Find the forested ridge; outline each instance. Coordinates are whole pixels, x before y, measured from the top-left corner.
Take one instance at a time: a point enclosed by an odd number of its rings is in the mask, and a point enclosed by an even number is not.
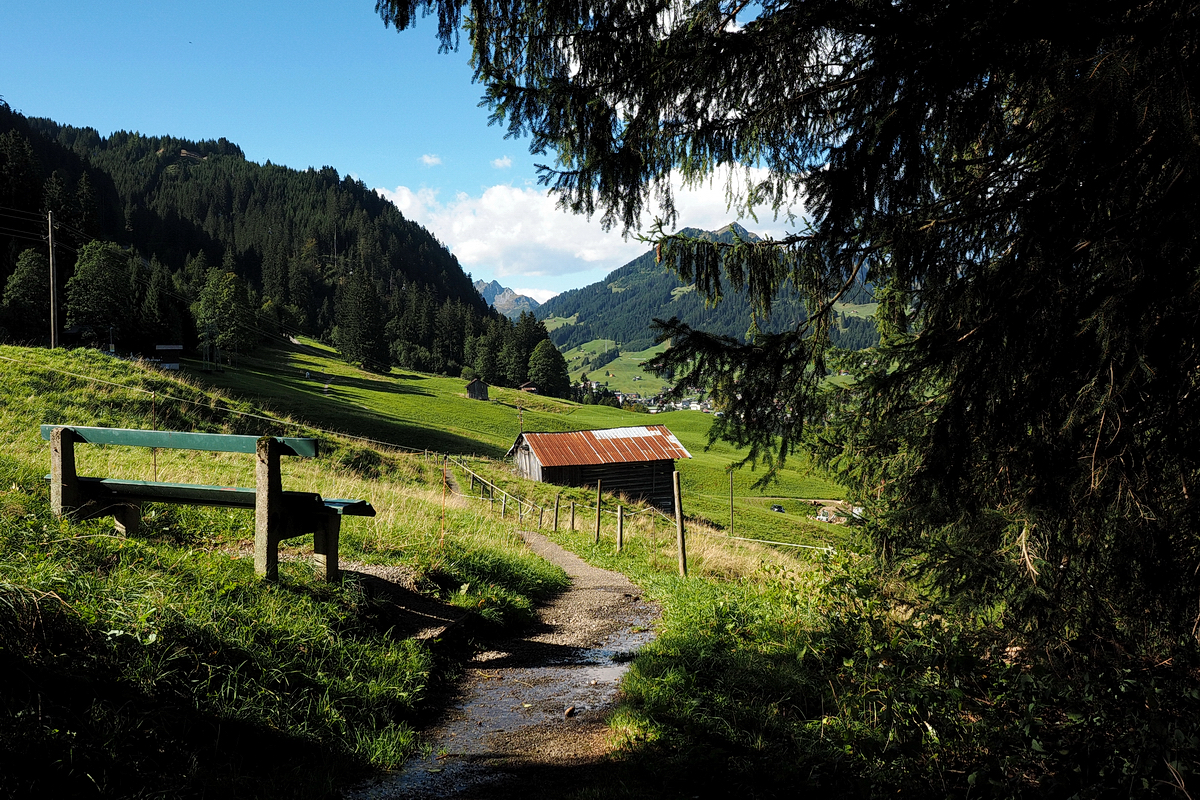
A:
[[[626,351],[644,350],[656,342],[651,320],[675,318],[711,333],[743,340],[751,326],[751,306],[745,291],[727,287],[719,304],[706,303],[702,294],[657,259],[655,250],[651,249],[594,284],[558,295],[539,307],[535,313],[541,320],[550,317],[575,318],[575,323],[556,328],[551,334],[552,339],[561,349],[568,349],[595,339],[615,340]],[[758,329],[765,331],[783,331],[795,328],[806,320],[807,314],[801,295],[785,287],[774,301],[770,315],[757,318]],[[872,346],[879,340],[872,320],[838,314],[832,335],[838,346],[854,350]],[[735,223],[719,231],[709,232],[687,227],[678,234],[731,243],[737,235],[750,242],[760,238]],[[844,298],[848,303],[872,303],[870,288],[859,282]]]
[[[336,345],[346,358],[379,370],[393,365],[456,375],[476,363],[477,344],[495,356],[511,338],[510,363],[486,369],[500,383],[524,382],[536,337],[488,308],[453,255],[429,233],[375,191],[330,167],[302,170],[248,161],[239,146],[224,139],[199,141],[119,131],[105,138],[94,129],[23,116],[0,101],[0,276],[5,282],[4,334],[13,341],[39,341],[48,336],[47,291],[43,284],[47,211],[55,213],[62,293],[69,340],[104,342],[114,336],[120,350],[150,352],[158,343],[180,343],[198,351],[210,346],[226,353],[252,348],[264,339],[304,333]],[[121,273],[111,284],[111,298],[78,299],[84,274],[108,276]],[[94,240],[112,243],[106,249],[88,245]],[[78,253],[92,260],[76,269]]]

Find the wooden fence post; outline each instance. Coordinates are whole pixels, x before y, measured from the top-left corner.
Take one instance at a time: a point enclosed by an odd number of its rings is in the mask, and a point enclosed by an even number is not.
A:
[[[576,529],[576,501],[572,499],[570,512],[571,528],[573,533]]]
[[[682,578],[687,576],[687,566],[685,536],[681,500],[680,472],[674,470],[673,477],[674,503],[675,507],[678,553],[679,572]]]
[[[596,496],[597,508],[595,534],[595,543],[599,543],[600,539],[602,504],[602,497],[601,493],[602,489],[602,481],[598,479],[597,482],[597,494]]]
[[[507,497],[507,493],[502,493],[502,509],[501,511],[502,519],[504,519],[506,515]]]
[[[624,530],[624,511],[623,506],[619,504],[617,507],[617,551],[621,552],[623,548]]]
[[[561,494],[558,494],[555,499],[554,513],[553,530],[556,534],[558,532],[559,522],[559,507],[561,498]]]
[[[539,508],[538,525],[538,529],[541,530],[543,526],[543,522],[544,508],[540,507]]]
[[[730,521],[729,534],[730,536],[734,535],[734,481],[733,470],[729,469],[729,490],[730,512]]]

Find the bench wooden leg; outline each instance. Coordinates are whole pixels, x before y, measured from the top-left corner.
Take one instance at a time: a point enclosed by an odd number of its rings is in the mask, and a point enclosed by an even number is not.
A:
[[[278,546],[283,537],[283,529],[286,523],[282,502],[283,498],[279,463],[280,455],[278,442],[274,438],[264,437],[258,440],[256,463],[256,514],[254,560],[256,574],[268,580],[276,580],[278,576]]]
[[[135,503],[116,507],[113,513],[116,529],[119,534],[130,537],[137,536],[140,526],[142,510],[140,504]]]
[[[337,514],[327,514],[314,532],[314,557],[316,569],[319,576],[330,582],[340,580],[340,572],[338,554],[338,550],[341,516]]]
[[[53,514],[57,517],[73,514],[81,505],[74,453],[75,435],[73,431],[63,428],[55,428],[51,433],[51,506]]]

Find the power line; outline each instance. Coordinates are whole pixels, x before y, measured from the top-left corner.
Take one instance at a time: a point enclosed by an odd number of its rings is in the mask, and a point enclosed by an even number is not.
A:
[[[46,239],[45,235],[39,236],[32,232],[0,226],[0,234],[22,239],[44,243]]]
[[[39,221],[43,218],[42,214],[12,207],[0,206],[0,211],[15,212],[15,213],[27,216]]]

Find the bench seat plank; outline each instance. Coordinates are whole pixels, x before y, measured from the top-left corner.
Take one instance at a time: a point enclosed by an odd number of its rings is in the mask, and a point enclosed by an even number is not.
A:
[[[87,499],[131,503],[155,502],[249,509],[255,509],[257,492],[255,488],[231,487],[138,481],[93,477],[78,477],[81,491]],[[285,506],[289,512],[304,511],[317,512],[324,503],[318,492],[284,491],[283,496]],[[345,501],[363,503],[369,507],[365,501]],[[359,514],[370,516],[374,514]]]
[[[370,503],[364,500],[340,499],[324,498],[323,503],[327,510],[343,516],[357,516],[372,517],[376,516],[376,511]]]
[[[76,426],[40,425],[42,439],[50,440],[52,430],[61,427],[71,430],[82,442],[93,444],[148,447],[163,449],[182,449],[215,452],[256,453],[258,438],[254,436],[173,431],[164,431]],[[282,444],[281,454],[303,457],[316,457],[318,453],[317,439],[298,437],[273,437]]]

